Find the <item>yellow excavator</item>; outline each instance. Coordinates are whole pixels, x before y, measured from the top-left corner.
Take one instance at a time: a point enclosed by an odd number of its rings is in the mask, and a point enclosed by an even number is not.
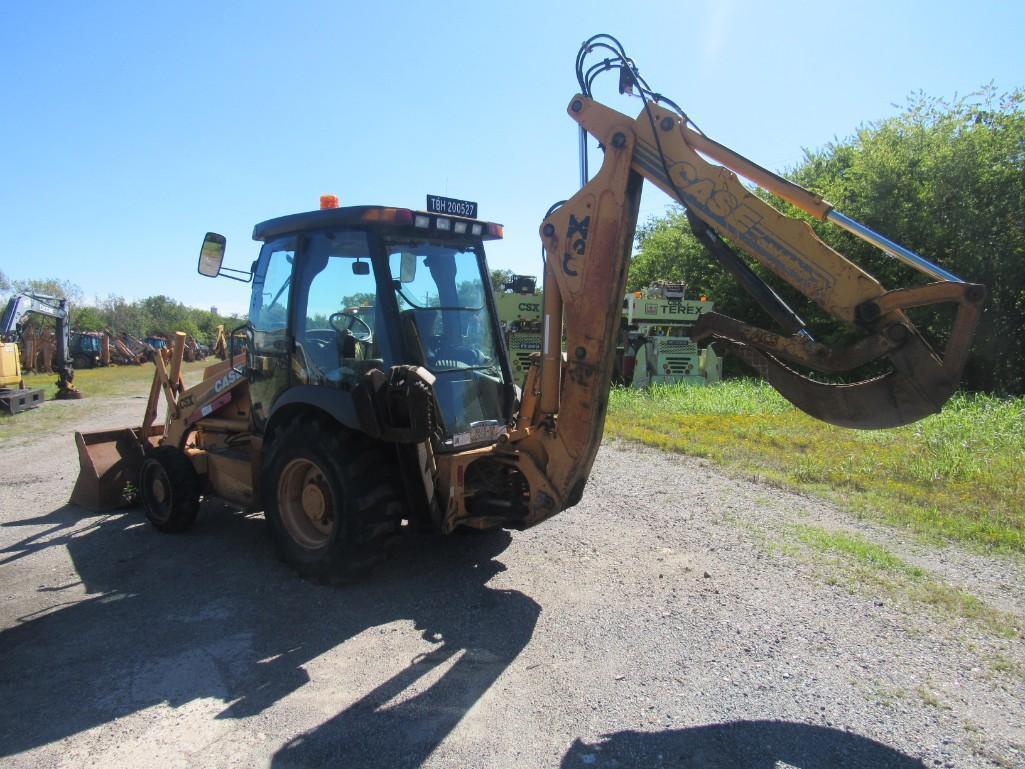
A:
[[[703,316],[693,336],[720,341],[759,371],[799,409],[834,424],[865,429],[903,425],[938,411],[957,387],[986,293],[840,213],[818,196],[758,166],[700,133],[674,103],[651,90],[617,41],[602,34],[587,41],[576,58],[580,92],[569,101],[568,113],[581,127],[581,190],[549,212],[539,228],[545,257],[542,346],[521,392],[511,377],[489,282],[483,243],[502,236],[502,226],[479,219],[474,202],[429,196],[424,210],[371,206],[340,207],[327,195],[318,209],[256,224],[252,237],[263,244],[250,272],[224,268],[225,237],[208,232],[200,252],[199,273],[253,282],[245,341],[230,335],[228,359],[207,369],[201,383],[187,388],[181,376],[184,334],[156,359],[156,375],[141,425],[99,434],[77,434],[82,470],[72,501],[94,509],[111,509],[138,492],[151,522],[162,531],[183,531],[195,520],[201,496],[213,495],[265,514],[280,555],[303,575],[314,578],[345,576],[405,521],[449,533],[459,527],[524,529],[579,503],[601,439],[613,370],[620,313],[643,180],[647,179],[685,207],[695,233],[784,330],[772,333],[715,313]],[[739,183],[737,175],[869,241],[933,279],[911,288],[889,289],[821,241],[806,223],[786,217]],[[747,265],[734,246],[859,333],[861,340],[840,351],[814,341],[795,313]],[[953,304],[957,313],[943,353],[929,346],[905,311],[941,302]],[[621,90],[642,98],[641,113],[634,119],[593,100],[590,89],[597,75],[617,71]],[[863,381],[829,384],[801,372],[849,373],[875,362],[883,372]],[[605,153],[601,169],[587,177],[586,136],[595,137]],[[162,424],[156,419],[161,392],[168,403]]]
[[[21,336],[25,317],[34,315],[53,318],[55,323],[56,352],[53,363],[54,370],[57,375],[55,399],[78,399],[83,396],[73,383],[74,377],[72,343],[72,334],[70,328],[70,305],[67,299],[30,292],[20,292],[10,298],[0,316],[0,343],[2,347],[0,354],[0,409],[13,413],[40,405],[43,401],[43,391],[37,388],[25,390],[18,359],[19,350],[13,340]]]

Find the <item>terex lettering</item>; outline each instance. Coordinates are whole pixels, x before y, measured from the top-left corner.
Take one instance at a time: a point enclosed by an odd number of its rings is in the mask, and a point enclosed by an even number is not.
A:
[[[661,314],[680,315],[695,315],[700,313],[701,309],[700,305],[685,305],[678,303],[672,302],[662,306],[661,310]]]

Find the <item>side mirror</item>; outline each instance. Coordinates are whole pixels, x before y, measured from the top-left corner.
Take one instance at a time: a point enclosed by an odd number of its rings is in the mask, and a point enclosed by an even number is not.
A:
[[[416,275],[417,259],[416,254],[409,252],[402,252],[400,264],[400,283],[412,283]]]
[[[216,233],[208,232],[204,238],[199,259],[198,272],[202,275],[208,277],[217,277],[220,273],[226,246],[226,238],[222,235]]]

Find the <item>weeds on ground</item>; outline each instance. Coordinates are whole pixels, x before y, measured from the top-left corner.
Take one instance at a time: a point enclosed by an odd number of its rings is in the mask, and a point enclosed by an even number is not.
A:
[[[940,698],[937,694],[927,687],[923,685],[916,688],[916,692],[923,703],[936,709],[951,710],[951,706]]]
[[[995,653],[988,659],[988,667],[994,673],[1025,680],[1025,666],[1004,655],[999,653]]]
[[[984,395],[956,394],[940,413],[903,428],[869,431],[848,430],[826,424],[800,413],[767,384],[756,380],[733,380],[706,387],[682,385],[653,387],[647,390],[614,389],[611,395],[605,435],[708,459],[728,469],[750,474],[772,483],[825,496],[860,515],[907,528],[925,537],[961,541],[997,551],[1025,553],[1025,398],[1002,399]]]
[[[827,583],[846,587],[853,592],[867,587],[882,589],[891,594],[934,608],[947,615],[971,621],[1002,637],[1014,638],[1023,636],[1020,618],[991,606],[972,594],[951,586],[935,577],[927,570],[909,563],[885,548],[854,533],[803,525],[790,525],[787,530],[793,539],[804,545],[809,552],[828,557],[830,569],[826,576]]]

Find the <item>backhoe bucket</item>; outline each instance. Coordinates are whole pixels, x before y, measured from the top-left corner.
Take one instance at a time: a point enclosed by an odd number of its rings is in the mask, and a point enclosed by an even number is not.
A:
[[[75,440],[79,455],[80,471],[70,501],[92,512],[107,512],[129,504],[133,501],[138,484],[138,473],[145,454],[146,443],[155,446],[163,431],[161,426],[152,428],[153,435],[145,441],[140,438],[141,428],[125,428],[99,432],[87,433],[75,432]]]
[[[938,412],[956,391],[981,312],[985,289],[975,284],[941,282],[885,293],[858,309],[870,318],[879,317],[879,321],[869,323],[875,332],[844,350],[836,350],[797,336],[784,337],[716,313],[705,314],[691,330],[695,341],[711,338],[718,340],[756,371],[797,408],[818,419],[837,426],[861,429],[883,429],[906,425]],[[904,310],[944,302],[957,302],[956,317],[942,356],[936,353],[906,317]],[[821,373],[848,373],[871,361],[886,361],[892,370],[870,379],[842,384],[817,381],[788,367],[790,362]]]

